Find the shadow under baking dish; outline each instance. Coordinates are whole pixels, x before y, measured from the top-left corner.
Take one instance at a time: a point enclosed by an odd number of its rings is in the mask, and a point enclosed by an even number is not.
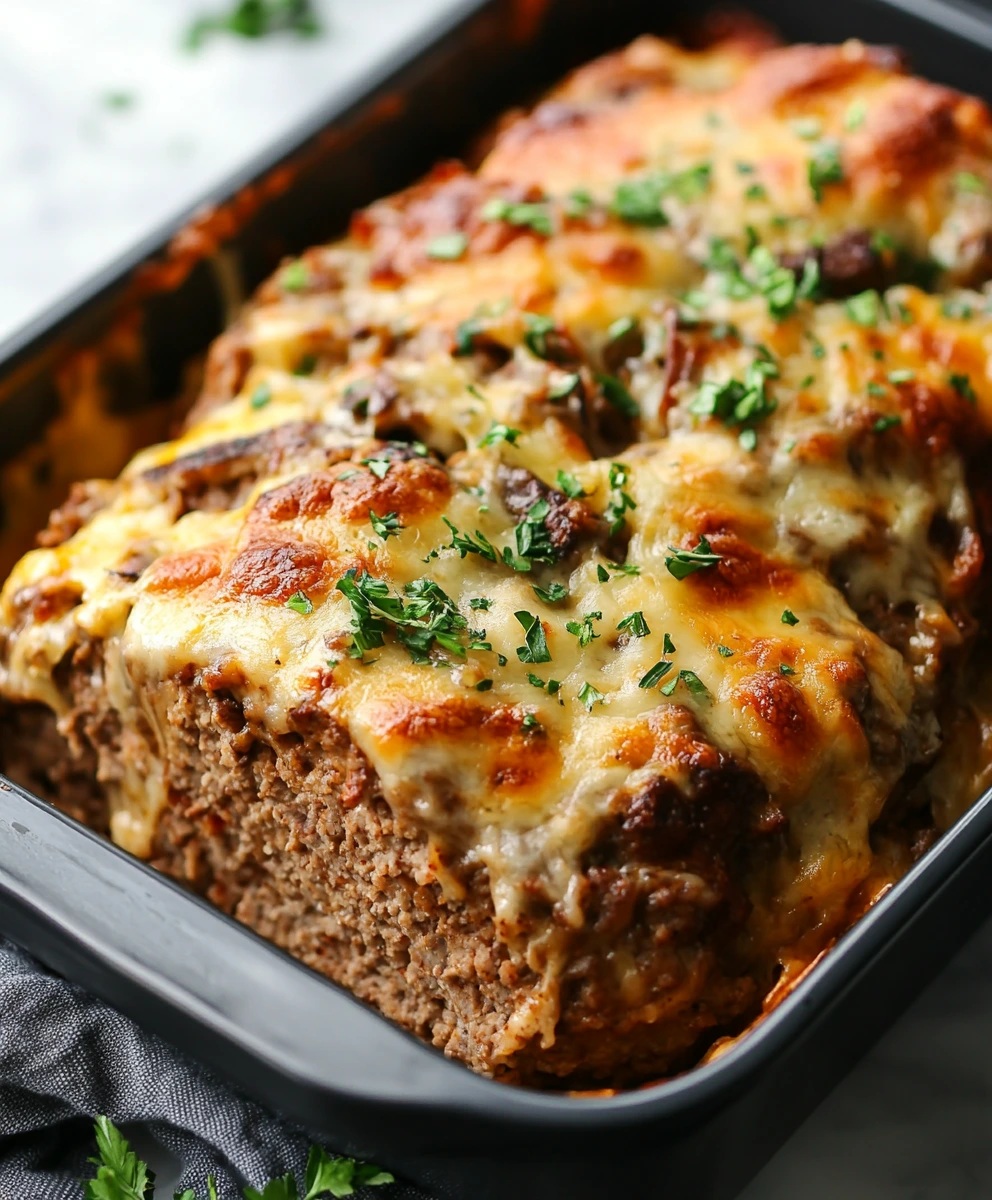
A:
[[[988,794],[852,929],[781,1005],[720,1057],[675,1079],[620,1095],[579,1097],[509,1087],[475,1076],[172,882],[9,782],[0,782],[0,928],[46,962],[342,1150],[380,1162],[441,1196],[484,1200],[515,1196],[586,1198],[660,1191],[701,1200],[725,1200],[741,1187],[969,935],[992,907],[992,794]],[[190,215],[173,222],[0,349],[1,468],[28,453],[43,459],[45,426],[73,400],[71,362],[88,353],[105,365],[102,382],[106,420],[125,422],[141,412],[148,439],[156,421],[164,425],[188,364],[221,331],[229,302],[264,278],[281,256],[333,235],[353,208],[415,177],[436,158],[459,150],[489,119],[579,63],[644,31],[671,32],[678,5],[617,0],[607,15],[591,0],[462,0],[414,39],[387,69],[344,105],[322,112],[208,199],[216,206],[196,223],[200,238],[168,244]],[[904,45],[921,72],[971,91],[989,91],[992,27],[978,12],[932,0],[838,0],[828,7],[769,0],[750,5],[793,39],[838,41],[850,36]],[[17,554],[71,478],[91,473],[82,451],[72,464],[48,463],[8,521],[4,552]]]

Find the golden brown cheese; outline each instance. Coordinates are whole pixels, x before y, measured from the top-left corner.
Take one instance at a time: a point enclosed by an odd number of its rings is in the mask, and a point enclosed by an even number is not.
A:
[[[575,74],[540,106],[506,127],[476,175],[454,166],[357,216],[350,238],[285,266],[215,349],[208,389],[182,437],[139,453],[78,533],[22,558],[3,590],[4,696],[69,713],[57,670],[86,639],[104,644],[110,702],[135,743],[160,729],[159,684],[187,672],[238,697],[247,719],[279,736],[303,704],[340,723],[367,758],[391,807],[426,832],[438,848],[436,878],[457,899],[450,857],[487,870],[499,938],[544,975],[541,994],[505,1028],[503,1052],[555,1035],[561,957],[528,913],[537,886],[566,927],[584,924],[583,866],[618,801],[659,779],[684,780],[702,744],[755,773],[788,836],[749,890],[751,951],[802,967],[898,872],[878,858],[871,837],[908,769],[923,771],[941,749],[941,708],[959,651],[973,638],[983,550],[968,471],[992,417],[988,299],[982,289],[992,213],[988,114],[978,102],[903,74],[893,53],[863,46],[767,48],[738,41],[700,54],[648,39]],[[169,763],[151,753],[110,782],[114,839],[146,856],[169,785]],[[671,735],[688,712],[699,743]]]

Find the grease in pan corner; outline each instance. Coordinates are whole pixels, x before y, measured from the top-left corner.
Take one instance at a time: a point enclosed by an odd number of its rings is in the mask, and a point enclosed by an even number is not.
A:
[[[2,592],[8,771],[472,1068],[508,1082],[570,1088],[622,1086],[682,1071],[750,1027],[955,820],[986,784],[989,711],[983,560],[990,392],[985,364],[992,127],[982,103],[909,75],[893,52],[863,45],[779,47],[748,34],[693,52],[650,37],[583,68],[503,129],[476,173],[452,164],[355,216],[349,236],[283,265],[213,348],[203,392],[179,438],[144,451],[86,507],[73,498],[54,515],[44,546],[21,559]]]

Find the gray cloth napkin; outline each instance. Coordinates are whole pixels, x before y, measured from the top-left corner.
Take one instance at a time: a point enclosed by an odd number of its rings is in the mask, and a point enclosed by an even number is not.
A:
[[[182,1184],[205,1196],[207,1174],[215,1174],[221,1200],[240,1200],[246,1182],[260,1189],[269,1180],[293,1170],[301,1186],[310,1137],[245,1098],[110,1007],[64,979],[50,973],[19,949],[0,939],[0,1200],[82,1200],[81,1179],[93,1175],[85,1160],[95,1152],[91,1118],[102,1112],[117,1124],[139,1123],[182,1164]],[[405,1184],[361,1190],[368,1200],[427,1200],[425,1194]]]

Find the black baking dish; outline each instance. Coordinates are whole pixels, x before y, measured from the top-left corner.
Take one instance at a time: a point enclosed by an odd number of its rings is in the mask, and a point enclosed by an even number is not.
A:
[[[0,777],[0,929],[50,964],[340,1149],[381,1162],[440,1196],[476,1200],[664,1193],[713,1200],[734,1195],[992,909],[992,793],[987,794],[841,942],[777,1009],[727,1053],[677,1079],[622,1095],[578,1098],[512,1088],[480,1078],[397,1029],[364,1005],[159,874]],[[56,498],[71,476],[91,473],[83,452],[69,466],[46,459],[45,431],[73,401],[80,377],[88,377],[110,417],[147,413],[146,433],[164,423],[190,363],[220,330],[232,292],[250,289],[286,254],[336,234],[352,208],[412,179],[438,157],[457,152],[508,104],[528,98],[568,68],[641,32],[672,32],[680,5],[619,0],[605,17],[594,0],[459,0],[345,110],[323,112],[209,199],[216,207],[189,226],[186,214],[0,349],[0,408],[5,420],[0,466],[34,453],[36,494],[7,521],[14,533]],[[930,0],[838,0],[828,7],[753,0],[748,6],[794,40],[835,41],[854,36],[904,47],[921,73],[970,91],[992,95],[992,24],[977,10]]]

